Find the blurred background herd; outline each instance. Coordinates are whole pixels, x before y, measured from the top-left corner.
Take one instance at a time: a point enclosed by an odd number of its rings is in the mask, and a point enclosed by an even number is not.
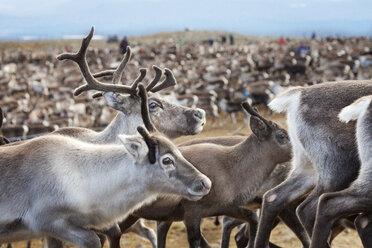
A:
[[[179,84],[167,92],[161,91],[168,99],[186,106],[196,106],[206,110],[210,127],[223,126],[230,116],[235,125],[237,113],[243,113],[239,103],[248,98],[255,105],[265,107],[270,100],[285,88],[291,86],[316,84],[325,81],[359,79],[367,79],[372,77],[372,39],[367,37],[330,37],[320,38],[314,33],[311,38],[256,37],[224,32],[207,32],[186,30],[181,32],[172,32],[154,35],[120,39],[111,35],[107,40],[94,41],[87,54],[88,63],[93,72],[116,67],[122,58],[127,44],[133,48],[133,57],[127,67],[122,82],[132,82],[138,75],[139,68],[148,68],[147,81],[153,76],[152,65],[171,68]],[[103,99],[92,99],[91,93],[74,98],[72,94],[74,88],[82,84],[83,80],[78,67],[71,62],[61,62],[56,59],[56,55],[65,51],[77,51],[81,41],[75,41],[11,42],[0,43],[0,105],[7,116],[2,131],[5,136],[20,138],[50,131],[66,126],[76,126],[98,128],[104,127],[111,121],[115,114],[114,110],[105,105]]]

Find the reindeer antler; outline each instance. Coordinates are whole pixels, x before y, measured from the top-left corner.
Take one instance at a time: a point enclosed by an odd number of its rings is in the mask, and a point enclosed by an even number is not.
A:
[[[150,118],[148,106],[148,100],[147,93],[146,89],[143,84],[139,84],[138,87],[138,95],[140,96],[141,100],[141,113],[144,124],[147,129],[147,130],[142,127],[141,126],[137,127],[138,132],[142,135],[149,149],[149,153],[148,155],[150,163],[155,163],[156,159],[156,143],[150,136],[149,132],[155,132],[157,131],[155,127],[152,123]]]
[[[106,70],[93,74],[93,77],[97,78],[105,76],[113,76],[112,83],[114,84],[118,84],[121,80],[122,75],[125,68],[127,64],[131,58],[132,52],[131,48],[128,46],[126,49],[125,55],[124,57],[117,68],[114,70]]]
[[[90,90],[109,91],[124,93],[135,94],[136,92],[130,86],[110,84],[103,83],[95,79],[89,69],[86,59],[86,55],[87,49],[92,38],[94,33],[94,26],[87,37],[83,39],[80,49],[77,53],[64,53],[57,56],[57,60],[63,60],[68,59],[73,61],[77,63],[83,76],[87,83],[75,89],[74,94],[76,96],[80,95],[82,92]]]
[[[141,100],[141,113],[143,121],[145,126],[149,132],[155,132],[157,131],[155,127],[152,123],[150,118],[148,104],[148,99],[147,92],[143,84],[139,84],[138,87],[138,95],[140,96]]]
[[[154,87],[150,90],[149,91],[153,92],[157,92],[163,89],[173,86],[177,84],[176,80],[173,74],[170,69],[166,68],[165,68],[164,72],[165,76],[165,78],[158,86]]]
[[[249,114],[258,118],[264,122],[268,127],[270,130],[271,128],[271,124],[262,116],[256,111],[253,109],[251,105],[247,102],[244,102],[243,101],[242,106]]]
[[[157,144],[151,137],[149,132],[142,126],[138,126],[137,129],[137,130],[144,139],[149,149],[148,157],[150,162],[150,163],[154,164],[156,161],[156,144]]]
[[[159,81],[162,75],[162,70],[158,67],[155,65],[152,66],[152,67],[155,72],[155,76],[153,80],[146,86],[146,90],[149,91],[151,91],[153,88]]]

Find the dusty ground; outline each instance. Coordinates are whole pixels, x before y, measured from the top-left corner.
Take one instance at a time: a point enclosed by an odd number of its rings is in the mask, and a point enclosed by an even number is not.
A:
[[[301,247],[300,243],[292,232],[283,224],[279,224],[273,231],[271,235],[271,241],[280,246],[287,248]],[[175,222],[172,226],[168,234],[167,241],[167,247],[188,247],[185,228],[182,222]],[[354,230],[346,230],[337,237],[332,244],[332,248],[356,248],[363,247],[357,234]],[[221,226],[214,226],[214,218],[209,218],[204,220],[202,227],[202,232],[212,247],[220,247],[221,231]],[[231,135],[237,126],[242,125],[241,120],[236,127],[232,126],[229,122],[224,128],[210,127],[209,123],[203,132],[196,137],[201,137],[225,135]],[[150,243],[133,234],[126,234],[122,236],[121,243],[122,247],[134,248],[151,247]],[[285,126],[285,118],[282,116],[274,116],[273,120]],[[26,243],[24,242],[14,243],[14,248],[26,248]],[[42,247],[42,244],[40,240],[34,240],[32,243],[32,247]],[[247,125],[237,134],[249,134],[250,131]],[[230,242],[230,247],[236,247],[233,238],[235,231],[234,229]],[[189,136],[185,138],[176,139],[176,144],[191,138]],[[155,222],[146,222],[148,226],[155,228]],[[108,247],[106,243],[105,247]]]

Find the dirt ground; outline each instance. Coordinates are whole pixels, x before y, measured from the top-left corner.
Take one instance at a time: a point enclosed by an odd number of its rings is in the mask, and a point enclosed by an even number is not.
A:
[[[270,240],[277,245],[287,248],[294,248],[301,247],[300,243],[293,233],[283,224],[279,224],[272,232]],[[185,228],[182,222],[174,222],[167,236],[167,247],[175,247],[179,248],[188,247]],[[333,241],[332,246],[334,248],[359,248],[363,247],[355,230],[345,230]],[[214,223],[214,218],[205,218],[202,224],[202,232],[212,247],[219,247],[221,238],[221,225],[217,227]],[[208,124],[203,132],[196,137],[202,137],[226,135],[232,135],[238,126],[243,125],[242,116],[240,116],[240,120],[236,126],[233,126],[230,121],[223,128],[215,127],[211,127],[211,124]],[[122,236],[121,243],[121,247],[136,248],[151,247],[150,243],[143,240],[134,234],[129,233]],[[274,115],[272,119],[285,127],[285,117],[277,115]],[[42,243],[41,240],[33,240],[31,248],[42,247]],[[243,129],[237,135],[245,135],[251,133],[247,125],[245,125]],[[13,247],[18,248],[26,248],[26,242],[13,243]],[[236,248],[235,243],[233,238],[236,230],[234,230],[230,240],[230,247]],[[194,137],[185,137],[177,139],[175,142],[180,143],[191,138],[196,138]],[[155,228],[155,223],[151,221],[146,221],[146,224],[150,227]],[[109,247],[106,243],[104,247]],[[71,248],[76,246],[67,246]]]

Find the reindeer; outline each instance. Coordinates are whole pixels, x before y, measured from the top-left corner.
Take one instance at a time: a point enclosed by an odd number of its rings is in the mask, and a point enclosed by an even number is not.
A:
[[[252,209],[260,208],[261,206],[264,193],[276,186],[285,180],[290,172],[291,166],[289,162],[285,162],[276,166],[268,177],[264,179],[264,180],[252,202],[247,203],[247,206]],[[285,223],[296,235],[299,239],[304,247],[309,247],[310,241],[297,217],[295,213],[295,207],[297,203],[296,203],[284,209],[279,214],[279,216]],[[198,144],[215,144],[225,146],[234,146],[244,141],[247,138],[243,136],[221,136],[219,137],[206,137],[193,139],[179,144],[178,147],[188,146]],[[221,247],[228,247],[231,232],[233,228],[244,223],[242,220],[224,216],[223,219]],[[249,226],[245,225],[245,228],[241,228],[235,237],[237,247],[246,247],[249,241]],[[279,223],[278,218],[272,227],[274,227]],[[270,247],[274,247],[274,244],[270,243]]]
[[[79,95],[85,91],[94,89],[104,91],[104,93],[96,93],[93,97],[104,96],[107,104],[118,111],[118,113],[114,120],[101,132],[96,132],[89,129],[72,127],[60,129],[50,134],[58,134],[75,138],[84,141],[97,144],[120,143],[120,141],[117,137],[118,134],[133,134],[137,126],[142,124],[141,111],[140,103],[141,99],[138,95],[137,90],[137,86],[144,78],[146,74],[146,70],[141,68],[139,77],[133,82],[131,86],[119,85],[124,70],[131,57],[131,50],[129,46],[127,52],[121,62],[115,70],[108,70],[92,74],[89,69],[86,59],[86,52],[94,33],[94,28],[92,28],[90,33],[83,41],[79,52],[74,54],[63,53],[57,57],[60,60],[70,59],[77,63],[86,82],[86,84],[79,87],[74,91],[74,96]],[[165,80],[158,84],[162,75],[162,70],[154,65],[155,77],[146,88],[153,92],[148,92],[149,98],[145,100],[149,103],[150,115],[156,126],[160,131],[170,137],[177,137],[183,135],[193,135],[198,133],[202,130],[205,123],[205,112],[201,109],[193,109],[176,105],[162,99],[156,92],[176,84],[175,78],[169,69],[165,69]],[[146,227],[140,222],[137,226],[133,227],[133,231],[142,230],[136,234],[149,234],[146,236],[154,245],[156,242],[154,232]],[[112,76],[112,83],[110,84],[100,82],[93,77]],[[122,95],[117,92],[128,93],[129,95]],[[48,243],[53,242],[48,239]]]
[[[117,134],[123,133],[132,134],[135,132],[135,127],[142,124],[140,105],[140,98],[136,95],[138,83],[142,81],[146,74],[146,70],[141,68],[139,77],[133,82],[131,86],[119,85],[123,71],[131,56],[131,50],[129,47],[125,56],[116,70],[107,70],[92,75],[86,61],[86,52],[94,33],[94,28],[93,26],[88,36],[83,40],[82,45],[78,53],[72,54],[65,53],[56,57],[60,60],[68,59],[77,63],[87,83],[74,90],[74,95],[76,96],[87,90],[97,90],[105,92],[96,94],[93,97],[103,96],[107,104],[118,111],[117,117],[102,131],[98,133],[88,129],[62,128],[53,133],[75,136],[79,136],[79,139],[95,143],[113,143],[118,142]],[[169,69],[165,69],[165,80],[156,86],[160,79],[162,74],[160,68],[153,66],[156,74],[155,77],[146,88],[149,93],[149,99],[150,115],[157,129],[171,138],[177,137],[183,135],[195,135],[202,131],[205,121],[205,112],[201,109],[194,109],[173,104],[161,98],[156,92],[168,87],[175,85],[176,81],[172,73]],[[106,84],[98,81],[94,77],[108,76],[113,75],[112,84]],[[118,93],[126,93],[130,95],[122,95]]]
[[[92,144],[61,135],[46,135],[15,146],[1,147],[0,169],[2,177],[0,191],[0,208],[8,214],[0,216],[0,242],[9,242],[38,237],[49,236],[77,244],[83,247],[101,247],[98,237],[91,229],[102,228],[121,219],[134,210],[145,204],[152,203],[158,196],[179,195],[190,200],[199,200],[210,191],[211,181],[191,165],[171,142],[161,134],[157,133],[155,127],[147,125],[151,133],[141,126],[136,129],[142,135],[119,135],[122,145],[111,144],[105,145]],[[96,184],[97,180],[104,183]],[[143,85],[139,90],[144,91]]]
[[[0,146],[7,144],[11,143],[10,142],[6,137],[2,136],[0,136]],[[3,117],[4,119],[1,107],[0,109],[0,128],[2,127],[3,121]],[[11,247],[11,246],[9,243],[7,247]],[[4,247],[1,245],[0,243],[0,247]]]
[[[346,189],[336,192],[324,194],[320,197],[317,212],[316,220],[313,233],[311,245],[312,248],[319,247],[328,247],[327,241],[329,233],[334,223],[341,217],[348,215],[361,213],[355,220],[355,225],[361,238],[364,247],[372,247],[372,241],[371,235],[372,227],[372,217],[371,213],[372,205],[372,196],[370,191],[372,187],[370,180],[372,164],[372,103],[372,95],[360,98],[350,105],[342,109],[338,116],[341,121],[347,123],[352,120],[356,120],[356,135],[359,158],[361,163],[359,174],[356,180]]]
[[[0,146],[6,144],[10,143],[10,142],[6,137],[2,136],[0,136]],[[4,119],[2,110],[0,107],[0,128],[2,127],[3,121],[3,117]],[[1,132],[0,134],[2,134]]]
[[[131,134],[135,131],[135,126],[142,124],[140,105],[141,99],[137,94],[136,88],[146,75],[146,70],[141,68],[139,77],[134,81],[130,87],[117,84],[121,81],[122,74],[131,57],[131,48],[128,47],[124,58],[115,70],[108,70],[99,72],[92,75],[86,61],[86,52],[94,33],[94,26],[89,35],[83,40],[82,45],[78,53],[74,54],[61,54],[56,58],[60,60],[70,59],[77,63],[87,83],[74,91],[74,96],[79,95],[85,91],[95,89],[105,92],[95,94],[94,97],[103,96],[110,107],[119,111],[115,118],[103,131],[98,133],[89,129],[75,128],[63,128],[52,133],[71,136],[78,139],[93,143],[118,143],[117,135],[122,133]],[[206,121],[204,110],[185,107],[173,104],[165,100],[155,93],[161,90],[176,84],[176,81],[172,73],[169,69],[165,69],[165,80],[158,84],[162,75],[161,69],[153,65],[155,72],[155,77],[146,88],[149,96],[147,101],[149,105],[151,118],[158,130],[170,137],[174,138],[183,135],[194,135],[201,132]],[[154,246],[156,241],[154,232],[144,226],[142,222],[140,222],[130,230],[140,235],[144,233]],[[94,79],[94,77],[102,77],[105,76],[112,76],[112,84],[104,84]],[[129,93],[129,96],[124,96],[116,92]]]
[[[347,187],[357,177],[360,165],[357,152],[357,148],[354,142],[355,123],[344,124],[338,121],[337,116],[340,110],[362,96],[372,94],[372,80],[366,81],[352,81],[332,82],[315,85],[308,87],[297,87],[287,90],[272,101],[268,107],[277,112],[287,112],[287,123],[294,156],[292,162],[292,171],[288,178],[281,184],[265,193],[255,247],[267,247],[272,224],[278,213],[291,202],[302,197],[311,192],[297,208],[296,212],[310,237],[311,237],[316,214],[316,209],[320,195],[327,192],[339,191]]]
[[[254,240],[257,222],[257,217],[254,212],[241,206],[253,199],[264,178],[266,178],[277,164],[290,159],[290,146],[286,131],[274,123],[268,121],[251,109],[249,105],[245,103],[244,108],[252,114],[251,121],[251,127],[254,134],[246,138],[243,142],[231,147],[212,144],[200,144],[185,146],[179,148],[183,155],[201,171],[208,175],[214,185],[210,193],[201,200],[193,203],[184,199],[162,199],[135,212],[131,217],[119,224],[122,232],[140,217],[161,221],[158,225],[158,248],[165,247],[165,238],[170,226],[173,221],[185,221],[190,247],[209,246],[200,233],[200,222],[202,217],[214,216],[223,214],[248,221],[251,227],[251,240]],[[120,236],[116,237],[110,237],[113,247],[119,247]],[[246,180],[246,174],[254,174],[251,180]]]

